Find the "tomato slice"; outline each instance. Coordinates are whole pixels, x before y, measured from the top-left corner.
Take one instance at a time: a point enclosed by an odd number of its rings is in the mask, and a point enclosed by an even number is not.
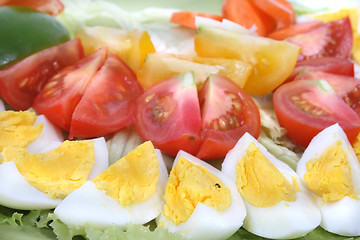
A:
[[[95,75],[87,87],[84,94],[79,103],[76,107],[72,116],[69,138],[75,137],[90,138],[102,136],[116,131],[124,127],[133,123],[135,111],[135,101],[143,92],[141,85],[137,82],[136,75],[128,65],[116,55],[112,54],[107,58],[103,67]]]
[[[64,6],[60,0],[0,0],[0,6],[12,5],[19,6],[23,6],[35,9],[41,12],[42,12],[55,16],[59,14],[64,11]]]
[[[352,77],[334,74],[318,71],[307,71],[298,75],[294,80],[318,80],[322,79],[327,81],[335,91],[339,97],[345,101],[360,117],[360,79]]]
[[[239,24],[243,26],[248,29],[253,28],[251,27],[256,26],[256,31],[260,36],[264,36],[276,29],[276,21],[270,16],[268,14],[257,7],[252,0],[224,0],[222,7],[222,11],[223,17],[229,20]]]
[[[258,138],[261,130],[260,117],[259,111],[256,105],[248,94],[229,79],[220,75],[212,75],[207,79],[199,93],[200,106],[202,113],[202,138],[203,142],[196,156],[204,160],[224,157],[229,150],[233,148],[241,136],[246,132]]]
[[[208,18],[219,21],[222,21],[223,17],[218,15],[206,13],[199,12],[185,11],[178,11],[171,14],[170,22],[178,24],[181,26],[193,29],[197,29],[196,22],[196,17],[201,17]]]
[[[294,142],[305,149],[313,137],[325,128],[333,124],[338,123],[343,128],[351,142],[354,141],[360,130],[360,118],[356,112],[341,99],[330,85],[324,80],[311,80],[307,81],[293,81],[280,86],[274,93],[273,97],[274,109],[280,125],[286,129],[288,137]]]
[[[0,95],[10,106],[17,110],[26,110],[31,106],[35,97],[41,90],[47,81],[61,69],[76,62],[84,55],[81,43],[79,39],[75,39],[59,45],[42,50],[12,65],[0,70]]]
[[[291,75],[286,81],[290,81],[294,79],[299,73],[303,73],[305,71],[318,71],[331,73],[341,75],[354,77],[354,63],[351,61],[347,59],[343,59],[332,57],[325,57],[321,58],[309,59],[297,62],[297,63]]]
[[[201,125],[200,110],[196,85],[192,72],[173,76],[153,86],[146,91],[138,98],[137,103],[136,119],[135,124],[137,131],[143,140],[151,140],[155,146],[164,152],[170,155],[175,156],[180,149],[194,155],[196,154],[201,144],[200,133]]]
[[[299,60],[315,58],[324,57],[336,57],[344,59],[349,59],[351,55],[351,51],[353,42],[353,35],[350,21],[348,17],[346,18],[328,23],[320,26],[316,27],[309,31],[295,36],[287,39],[287,41],[291,42],[298,45],[302,48],[301,52],[299,56]]]
[[[253,0],[253,1],[257,7],[275,19],[276,23],[276,29],[280,29],[286,27],[295,23],[296,21],[296,14],[291,4],[286,0]]]
[[[60,128],[69,131],[70,127],[71,119],[74,109],[79,102],[87,87],[91,79],[102,66],[104,64],[107,54],[107,49],[103,48],[95,52],[80,60],[74,64],[63,69],[56,75],[49,80],[42,90],[36,97],[34,101],[33,108],[38,114],[43,114],[53,123]]]

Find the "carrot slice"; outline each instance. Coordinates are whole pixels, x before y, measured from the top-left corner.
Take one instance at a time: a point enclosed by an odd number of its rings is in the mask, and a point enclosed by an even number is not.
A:
[[[321,21],[309,21],[311,22],[306,22],[298,23],[282,29],[277,30],[267,35],[267,37],[277,40],[283,40],[296,35],[302,33],[306,32],[314,28],[323,24]]]
[[[256,31],[261,37],[275,30],[276,26],[276,21],[269,15],[260,9],[254,4],[252,0],[224,0],[222,7],[222,11],[223,17],[229,20],[237,23],[243,26],[248,29],[255,25],[256,25],[257,29]]]
[[[277,25],[276,29],[280,29],[286,27],[290,25],[295,24],[296,20],[296,14],[291,4],[286,0],[253,0],[254,3],[257,7],[265,12],[273,18],[275,19]]]
[[[203,17],[208,18],[219,21],[222,21],[223,17],[218,15],[205,13],[188,11],[176,11],[178,12],[174,12],[171,17],[170,22],[178,24],[184,27],[195,29],[197,28],[195,21],[196,17]]]

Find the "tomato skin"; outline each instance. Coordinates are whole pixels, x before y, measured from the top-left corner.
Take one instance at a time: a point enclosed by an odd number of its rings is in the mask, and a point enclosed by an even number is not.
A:
[[[195,155],[201,143],[200,134],[201,125],[200,110],[198,99],[196,84],[192,73],[187,73],[170,77],[151,87],[140,96],[137,101],[135,126],[140,137],[144,140],[151,140],[155,146],[163,151],[163,152],[173,156],[181,149],[191,154]]]
[[[207,160],[217,158],[223,158],[235,145],[241,136],[246,132],[250,133],[253,137],[258,138],[261,130],[260,115],[258,108],[252,99],[244,90],[240,88],[229,79],[220,75],[213,75],[208,78],[199,93],[200,107],[202,110],[202,138],[203,142],[196,156],[201,159]]]
[[[295,143],[305,149],[313,137],[326,127],[338,123],[344,130],[351,142],[354,141],[360,130],[360,117],[332,90],[324,90],[323,84],[325,80],[310,80],[308,81],[295,81],[287,83],[279,87],[274,93],[273,97],[274,109],[280,125],[287,130],[287,136]]]
[[[185,11],[176,11],[178,12],[174,12],[171,16],[170,22],[178,24],[184,27],[190,28],[193,29],[197,29],[196,22],[196,17],[203,17],[208,18],[219,21],[222,21],[222,16],[211,14],[199,12]]]
[[[64,11],[64,6],[60,0],[0,0],[0,6],[7,6],[11,5],[16,6],[23,6],[35,9],[41,12],[42,12],[55,16],[59,14]]]
[[[354,63],[351,61],[347,59],[343,59],[332,57],[324,57],[322,58],[317,58],[305,60],[297,62],[297,63],[292,73],[286,82],[291,81],[295,78],[297,77],[297,75],[301,74],[305,71],[318,71],[331,73],[341,75],[354,77]]]
[[[83,58],[74,64],[63,69],[56,75],[49,80],[42,90],[36,97],[34,101],[33,108],[38,114],[44,114],[53,124],[62,129],[69,131],[73,111],[83,95],[87,86],[92,78],[104,63],[107,55],[107,49],[103,48]]]
[[[87,87],[83,96],[73,112],[72,117],[69,138],[77,137],[86,138],[92,138],[107,135],[133,123],[135,112],[135,101],[143,92],[141,85],[137,82],[136,75],[128,65],[116,55],[111,54],[106,60],[103,66],[92,79]]]
[[[302,47],[301,52],[299,56],[299,60],[310,59],[322,57],[335,57],[345,59],[349,59],[351,55],[352,46],[353,42],[353,35],[350,21],[348,17],[335,21],[330,22],[326,24],[314,28],[306,32],[287,39],[290,42]]]
[[[307,22],[303,22],[294,24],[284,28],[279,29],[267,35],[267,37],[271,38],[275,40],[284,40],[288,38],[292,37],[298,34],[304,33],[310,30],[323,24],[323,22],[319,21],[311,21]]]
[[[59,45],[45,49],[30,56],[12,65],[0,70],[0,96],[12,107],[17,110],[25,110],[31,107],[36,96],[41,90],[48,80],[50,78],[58,72],[62,68],[72,64],[81,59],[84,55],[81,43],[79,39],[75,39]]]

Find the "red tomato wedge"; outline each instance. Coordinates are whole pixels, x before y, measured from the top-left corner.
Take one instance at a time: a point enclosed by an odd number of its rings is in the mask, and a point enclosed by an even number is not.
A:
[[[264,36],[268,34],[276,29],[276,21],[269,15],[257,7],[252,0],[224,0],[222,7],[222,13],[223,17],[229,20],[239,24],[243,26],[248,29],[249,29],[255,25],[257,29],[256,31],[260,36]]]
[[[184,27],[195,29],[197,29],[196,22],[196,17],[203,17],[219,21],[222,21],[223,17],[218,15],[205,13],[188,11],[178,11],[173,13],[172,13],[171,17],[170,22],[178,24]]]
[[[138,134],[145,140],[151,140],[155,146],[164,152],[170,155],[175,156],[180,149],[194,155],[196,154],[201,144],[200,133],[201,125],[200,110],[196,84],[192,73],[187,73],[173,76],[164,80],[148,89],[138,98],[137,103],[136,119],[135,124]]]
[[[23,6],[35,9],[41,12],[42,12],[55,16],[59,14],[64,11],[64,6],[60,0],[0,0],[0,6],[10,5]]]
[[[253,1],[257,7],[275,19],[276,23],[276,29],[279,29],[290,26],[296,22],[296,14],[291,4],[286,0],[253,0]]]
[[[336,57],[344,59],[349,59],[351,55],[351,51],[353,42],[353,35],[351,26],[350,21],[348,17],[335,21],[330,22],[326,24],[316,27],[311,30],[306,32],[287,39],[290,42],[296,44],[302,48],[299,56],[299,60],[310,59],[314,58],[327,57]]]
[[[341,75],[353,77],[354,75],[354,63],[351,61],[347,59],[343,59],[332,57],[325,57],[321,58],[317,58],[305,60],[297,62],[297,63],[291,75],[287,80],[287,81],[291,81],[292,80],[299,74],[309,71],[315,71],[326,72]]]
[[[74,109],[79,102],[87,87],[90,81],[97,72],[103,65],[107,56],[107,49],[102,48],[84,58],[72,65],[62,69],[59,73],[50,79],[39,94],[37,96],[34,101],[33,108],[38,114],[44,114],[53,124],[62,129],[69,131],[70,127],[71,119]]]
[[[135,100],[144,92],[141,86],[137,81],[136,75],[128,65],[116,55],[111,54],[106,60],[103,66],[92,79],[86,89],[84,94],[79,103],[76,107],[72,116],[69,138],[75,137],[90,138],[102,136],[116,131],[134,122],[135,108]]]
[[[360,117],[360,79],[352,77],[318,71],[305,71],[298,75],[294,80],[318,80],[322,79],[327,81],[335,91],[339,97],[345,101]]]
[[[333,124],[338,123],[343,128],[351,142],[355,139],[360,130],[360,118],[356,112],[340,98],[326,80],[309,80],[307,81],[293,81],[280,86],[274,93],[273,97],[274,109],[280,125],[286,129],[288,137],[294,142],[305,149],[313,137],[325,128]]]
[[[259,111],[256,105],[248,94],[229,79],[223,76],[217,75],[212,75],[207,79],[199,93],[200,106],[202,113],[202,138],[203,142],[196,156],[204,160],[224,157],[228,151],[232,149],[243,134],[247,132],[258,139],[261,128]]]
[[[82,45],[79,39],[75,39],[59,45],[42,50],[18,62],[0,70],[0,95],[10,106],[17,110],[25,110],[31,107],[36,96],[41,90],[48,80],[50,78],[63,68],[69,65],[73,64],[84,56]]]
[[[284,40],[288,38],[292,37],[298,34],[304,33],[311,30],[312,29],[321,25],[323,25],[323,22],[319,21],[310,21],[308,22],[303,22],[294,24],[284,28],[279,29],[267,35],[267,37],[277,40]]]

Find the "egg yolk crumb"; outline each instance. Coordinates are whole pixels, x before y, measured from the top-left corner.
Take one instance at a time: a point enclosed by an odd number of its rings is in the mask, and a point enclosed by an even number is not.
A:
[[[353,146],[354,152],[355,152],[358,159],[360,162],[360,132],[357,136],[356,140],[354,142],[352,148]]]
[[[43,124],[39,124],[36,126],[32,126],[37,118],[35,113],[28,111],[4,111],[0,113],[0,153],[5,147],[9,146],[16,147],[25,147],[34,140],[42,133],[43,129]]]
[[[351,169],[348,160],[347,155],[344,151],[341,146],[341,141],[337,141],[336,145],[330,148],[318,158],[314,158],[309,160],[306,164],[307,173],[304,176],[305,182],[310,189],[317,195],[321,197],[324,202],[333,201],[339,200],[346,196],[355,197],[352,177],[351,173]]]
[[[166,186],[165,195],[165,205],[162,213],[169,219],[176,224],[186,222],[193,212],[198,203],[202,203],[213,208],[217,211],[224,211],[231,205],[231,194],[229,188],[227,188],[217,176],[213,175],[210,171],[203,167],[193,163],[182,157],[181,157],[170,173],[169,179]]]
[[[267,159],[257,146],[253,143],[251,143],[245,154],[240,160],[236,166],[236,183],[238,190],[247,202],[256,207],[270,207],[282,201],[292,202],[296,200],[294,190],[287,179],[282,174],[272,163],[269,159]]]
[[[97,188],[106,192],[106,194],[119,201],[120,205],[124,207],[134,203],[139,203],[149,199],[156,190],[156,186],[159,178],[159,163],[151,141],[147,141],[136,148],[127,155],[117,161],[100,174],[96,176],[93,180]]]
[[[38,189],[38,190],[47,194],[52,198],[57,198],[62,199],[86,182],[94,164],[95,160],[95,155],[92,141],[89,140],[85,141],[64,141],[59,147],[48,152],[35,154],[29,153],[26,148],[10,147],[4,148],[3,152],[4,162],[14,161],[21,175],[32,185]]]

